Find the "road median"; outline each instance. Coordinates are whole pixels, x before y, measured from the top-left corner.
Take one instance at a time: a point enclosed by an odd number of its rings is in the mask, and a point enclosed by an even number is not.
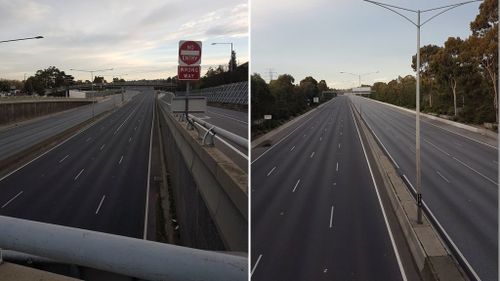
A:
[[[381,147],[377,142],[371,131],[353,105],[351,103],[351,108],[354,114],[362,135],[362,139],[371,157],[369,157],[376,171],[380,176],[380,180],[382,184],[379,191],[385,193],[389,199],[390,206],[394,212],[410,251],[414,262],[418,269],[423,280],[457,281],[464,280],[468,280],[463,270],[451,254],[445,243],[441,238],[438,232],[426,216],[424,216],[422,225],[417,223],[417,214],[416,201],[403,180],[399,175],[390,159],[386,156]]]

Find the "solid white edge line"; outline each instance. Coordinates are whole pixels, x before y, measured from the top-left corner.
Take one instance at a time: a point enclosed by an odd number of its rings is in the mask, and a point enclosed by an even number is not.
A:
[[[358,135],[359,140],[361,144],[363,151],[369,170],[371,177],[372,177],[373,187],[375,190],[381,209],[386,226],[391,242],[397,261],[403,281],[407,281],[406,273],[402,264],[400,256],[391,230],[384,208],[378,189],[373,173],[371,166],[369,162],[367,154],[361,137],[360,132],[358,127],[351,107],[350,106],[351,113]]]
[[[251,271],[250,276],[250,277],[252,276],[260,261],[262,257],[262,254],[260,254],[254,266]]]
[[[2,206],[1,208],[3,208],[7,206],[9,204],[24,192],[22,191],[20,191],[20,192],[8,201],[3,205]]]
[[[295,146],[294,146],[289,150],[292,151],[295,149]]]
[[[296,192],[295,191],[301,180],[299,179],[295,185],[292,191],[292,192]]]
[[[148,163],[147,184],[146,196],[145,209],[144,229],[143,234],[143,240],[147,240],[147,236],[148,216],[149,203],[150,183],[151,162],[152,148],[153,134],[154,122],[155,114],[156,100],[156,96],[154,96],[152,118],[150,135],[150,139],[149,158]]]
[[[95,214],[97,215],[101,207],[106,196],[104,194],[99,204],[97,210],[96,208]]]
[[[312,152],[311,156],[310,154],[310,158],[313,158],[315,154],[315,152]]]

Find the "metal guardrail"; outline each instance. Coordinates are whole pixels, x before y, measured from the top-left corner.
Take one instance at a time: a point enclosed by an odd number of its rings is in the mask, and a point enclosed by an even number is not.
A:
[[[152,281],[193,281],[248,280],[248,259],[245,257],[216,252],[200,250],[110,234],[8,217],[0,216],[0,248],[8,249],[67,263],[101,270]]]
[[[231,151],[229,156],[233,156],[237,155],[238,159],[234,159],[242,169],[246,170],[246,168],[248,160],[248,156],[235,147],[231,144],[226,141],[228,141],[233,143],[248,151],[248,140],[242,137],[223,129],[192,115],[188,115],[190,120],[193,124],[197,125],[196,129],[197,129],[199,137],[204,145],[214,145],[213,139],[217,139],[217,140]],[[170,103],[169,103],[163,99],[159,99],[170,111],[171,115],[172,113],[170,109]],[[176,96],[172,93],[168,92],[163,94],[167,95],[167,99],[175,97]]]
[[[482,281],[471,265],[465,257],[441,224],[435,216],[428,206],[425,201],[422,201],[423,205],[423,210],[429,220],[433,226],[439,233],[446,245],[450,250],[457,261],[462,267],[466,273],[469,278],[474,281]],[[394,166],[398,172],[401,178],[406,185],[415,200],[416,200],[417,196],[416,190],[409,180],[405,175],[401,175],[400,170],[392,157],[374,131],[362,115],[362,111],[359,107],[360,105],[355,103],[351,97],[350,99],[355,108],[358,112],[370,131],[375,137],[376,142],[381,146],[383,151]]]
[[[194,122],[199,124],[209,131],[206,132],[210,132],[213,136],[219,135],[242,147],[246,149],[248,149],[248,140],[224,129],[216,126],[197,117],[190,115],[189,114],[189,118],[193,120]]]

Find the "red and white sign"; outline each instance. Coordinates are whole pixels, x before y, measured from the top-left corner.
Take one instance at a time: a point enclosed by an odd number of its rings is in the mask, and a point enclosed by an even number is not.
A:
[[[182,66],[189,66],[200,65],[201,61],[202,43],[201,41],[186,41],[183,40],[179,41],[179,65]]]
[[[178,80],[199,80],[200,78],[200,66],[198,65],[194,66],[178,66]]]

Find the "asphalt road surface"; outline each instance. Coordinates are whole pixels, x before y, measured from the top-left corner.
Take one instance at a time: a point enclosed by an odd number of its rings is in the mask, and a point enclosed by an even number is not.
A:
[[[466,133],[454,133],[432,124],[424,119],[421,123],[421,139],[422,189],[423,199],[426,203],[479,276],[483,280],[498,280],[498,170],[497,147],[475,141],[469,138]],[[363,116],[400,168],[400,174],[406,176],[415,187],[415,115],[365,98],[352,96],[352,100],[361,110]]]
[[[103,119],[12,174],[0,180],[0,214],[3,215],[87,229],[139,238],[143,237],[150,143],[150,134],[154,96],[152,90],[144,90],[144,94],[139,94],[119,109]]]
[[[207,111],[203,114],[196,114],[196,116],[216,126],[224,129],[242,137],[248,138],[248,113],[232,110],[222,108],[218,107],[207,106]]]
[[[339,97],[304,118],[292,133],[255,159],[252,164],[252,253],[251,260],[252,280],[403,280],[403,272],[398,261],[400,255],[392,239],[362,147],[349,105],[349,100],[345,97]]]
[[[37,143],[45,140],[54,135],[79,124],[92,117],[92,105],[86,105],[77,108],[22,122],[17,126],[9,126],[0,130],[0,159],[4,159],[12,155],[28,148]],[[94,110],[96,115],[111,109],[121,101],[121,95],[115,95],[95,104]],[[130,99],[137,91],[128,91],[125,98]]]

